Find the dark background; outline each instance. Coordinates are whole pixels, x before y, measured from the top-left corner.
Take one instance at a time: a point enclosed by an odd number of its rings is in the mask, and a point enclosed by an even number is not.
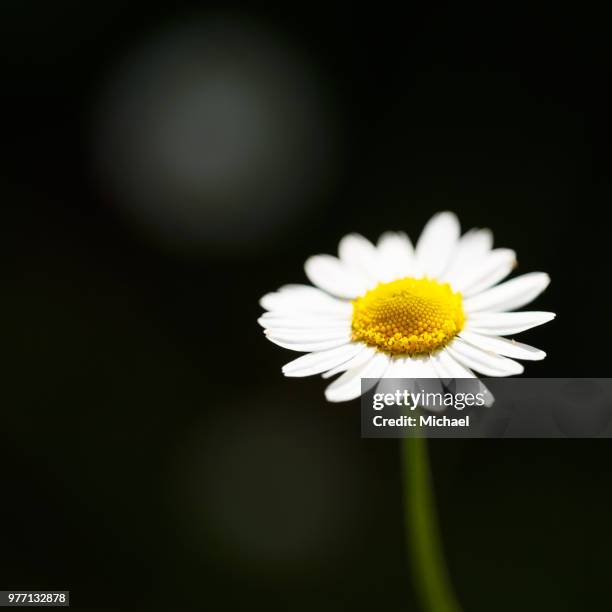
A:
[[[417,609],[403,543],[397,440],[360,440],[358,403],[326,404],[321,379],[284,379],[279,367],[296,356],[265,341],[257,323],[259,296],[283,284],[305,281],[302,264],[311,253],[334,252],[340,236],[356,230],[374,240],[386,229],[406,230],[415,238],[430,214],[447,208],[457,212],[464,227],[489,226],[498,245],[516,249],[521,271],[547,270],[553,283],[533,308],[558,312],[557,320],[520,338],[549,352],[544,362],[526,364],[527,377],[609,376],[609,254],[611,46],[607,20],[582,8],[453,7],[325,5],[207,6],[201,3],[4,2],[0,18],[3,159],[0,174],[2,267],[1,344],[4,355],[1,439],[0,589],[70,589],[76,607],[151,606],[238,609],[264,604],[268,609]],[[451,572],[465,610],[585,610],[609,601],[611,441],[439,441],[431,443],[440,519]],[[184,114],[176,100],[209,70],[234,70],[265,110],[260,124],[240,94],[215,108]],[[165,140],[148,142],[149,126],[187,122],[175,143],[191,187],[163,174],[169,162],[137,161]],[[214,58],[212,66],[188,63],[182,49],[159,84],[165,55],[178,40],[211,36],[212,43],[194,53]],[[162,98],[180,71],[179,97]],[[229,180],[216,185],[217,161]],[[233,102],[246,118],[233,122]]]

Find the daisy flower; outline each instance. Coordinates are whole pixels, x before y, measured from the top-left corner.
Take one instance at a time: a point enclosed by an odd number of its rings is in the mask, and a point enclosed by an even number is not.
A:
[[[541,360],[546,356],[542,350],[506,338],[554,319],[555,313],[536,311],[512,312],[532,301],[548,286],[550,279],[546,273],[532,272],[501,283],[517,265],[514,250],[494,247],[491,230],[474,228],[461,236],[459,221],[452,212],[435,214],[426,225],[414,247],[406,233],[386,232],[374,245],[361,235],[349,234],[340,241],[338,256],[314,255],[305,262],[305,273],[313,285],[287,285],[261,299],[260,304],[266,311],[259,320],[269,340],[286,349],[308,353],[286,364],[282,369],[285,376],[298,377],[320,374],[325,378],[340,374],[325,390],[326,399],[333,402],[352,400],[362,394],[361,379],[408,378],[474,378],[477,373],[490,377],[520,375],[524,368],[517,360]]]

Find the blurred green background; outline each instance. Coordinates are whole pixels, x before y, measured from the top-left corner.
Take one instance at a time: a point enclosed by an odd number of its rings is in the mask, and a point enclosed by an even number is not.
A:
[[[398,441],[360,439],[358,403],[326,405],[321,379],[284,380],[279,368],[295,356],[266,342],[257,323],[259,296],[285,283],[304,282],[303,261],[314,252],[334,252],[340,236],[355,230],[373,239],[387,229],[407,230],[414,238],[433,211],[454,209],[465,227],[491,226],[498,245],[517,249],[521,271],[547,270],[554,282],[534,307],[559,313],[555,322],[524,337],[550,354],[544,362],[527,363],[526,376],[607,376],[609,372],[609,226],[604,213],[610,201],[610,41],[604,16],[573,8],[426,6],[291,5],[183,2],[4,2],[0,24],[4,153],[0,172],[2,269],[3,418],[0,469],[2,475],[0,588],[70,589],[74,607],[188,607],[229,610],[260,606],[274,610],[417,609],[403,544]],[[607,606],[609,569],[612,448],[608,440],[437,441],[431,447],[441,526],[453,580],[465,610],[581,610]]]

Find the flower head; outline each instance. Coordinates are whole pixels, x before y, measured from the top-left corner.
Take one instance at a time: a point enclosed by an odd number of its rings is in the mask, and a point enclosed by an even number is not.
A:
[[[360,235],[352,234],[344,237],[339,243],[339,256],[317,255],[306,260],[305,271],[313,285],[288,285],[261,298],[261,305],[267,311],[259,320],[270,340],[284,348],[307,353],[283,366],[285,376],[304,376],[322,374],[325,378],[342,373],[325,391],[328,401],[350,400],[361,395],[361,378],[473,378],[474,371],[487,376],[507,376],[523,373],[523,366],[514,359],[539,360],[545,357],[544,351],[505,338],[549,321],[556,315],[549,312],[511,312],[530,302],[548,286],[550,280],[547,274],[539,272],[529,273],[499,284],[516,267],[516,255],[511,249],[492,248],[493,238],[489,229],[474,229],[461,236],[458,219],[453,213],[443,212],[434,216],[427,224],[414,248],[407,234],[389,232],[382,235],[376,246]]]

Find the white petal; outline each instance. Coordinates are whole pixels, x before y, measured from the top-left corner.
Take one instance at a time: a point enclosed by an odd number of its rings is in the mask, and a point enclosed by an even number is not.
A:
[[[314,352],[300,357],[286,364],[282,369],[285,376],[292,377],[303,377],[318,374],[349,361],[362,350],[362,345],[357,343],[352,343],[324,351]]]
[[[352,335],[347,325],[341,326],[343,327],[303,329],[274,327],[269,329],[264,330],[265,336],[271,339],[273,338],[277,341],[288,343],[317,342],[339,339],[346,341],[350,340]]]
[[[465,329],[483,334],[500,335],[512,335],[543,324],[554,319],[556,315],[552,312],[530,311],[525,312],[493,313],[474,313],[467,319]]]
[[[414,249],[410,240],[406,234],[398,232],[385,232],[379,239],[377,247],[378,253],[379,280],[382,282],[388,282],[406,277],[412,274],[414,260]]]
[[[394,393],[398,390],[412,390],[414,386],[413,381],[412,371],[409,364],[411,358],[401,357],[391,357],[387,368],[377,386],[376,393]],[[398,379],[402,379],[401,383],[391,382]]]
[[[393,358],[390,366],[383,376],[386,378],[423,379],[438,379],[439,377],[437,372],[434,368],[432,363],[430,357],[397,357]]]
[[[316,288],[308,285],[286,285],[277,291],[264,295],[260,300],[260,305],[267,310],[279,314],[293,314],[298,313],[321,314],[350,317],[352,313],[352,306],[349,302],[335,298]]]
[[[349,325],[345,324],[342,328],[329,330],[329,329],[312,330],[306,329],[291,329],[277,328],[273,330],[267,330],[263,333],[268,337],[272,337],[285,342],[317,342],[339,338],[351,339],[351,330]]]
[[[516,265],[516,255],[514,251],[510,249],[495,249],[481,259],[480,261],[472,263],[469,268],[459,281],[452,285],[454,290],[460,292],[467,297],[474,295],[491,287],[505,278],[512,270]]]
[[[467,382],[462,379],[472,379],[476,378],[474,372],[460,363],[449,354],[449,352],[443,349],[432,357],[432,363],[441,379],[453,379],[455,383],[456,392],[474,393],[474,381]],[[484,405],[488,407],[494,403],[495,399],[491,392],[481,380],[476,383],[477,390],[484,395]]]
[[[384,374],[384,378],[398,378],[409,379],[413,378],[413,371],[410,366],[410,359],[405,357],[395,357],[390,359],[390,363],[389,366]]]
[[[493,248],[493,234],[491,230],[487,228],[472,228],[463,235],[458,242],[456,251],[454,254],[460,263],[463,263],[475,260],[487,254]]]
[[[411,358],[412,364],[410,365],[420,364],[420,370],[416,374],[416,378],[423,379],[432,379],[426,383],[428,386],[426,390],[429,391],[439,392],[441,389],[441,384],[438,376],[430,357],[426,357],[422,358]]]
[[[432,363],[436,371],[441,378],[475,378],[475,374],[468,368],[457,362],[446,350],[442,350],[432,357]]]
[[[446,271],[442,276],[442,280],[449,282],[453,287],[455,283],[460,281],[464,273],[470,269],[472,263],[482,260],[492,249],[493,241],[493,236],[491,231],[487,229],[472,229],[465,234],[460,238],[454,251],[451,256],[451,261]]]
[[[468,342],[472,345],[487,351],[491,351],[498,354],[518,359],[535,361],[544,359],[546,355],[545,352],[531,346],[496,336],[488,336],[466,331],[462,331],[459,336]]]
[[[445,348],[453,358],[465,366],[480,372],[486,376],[496,377],[501,376],[508,376],[522,373],[525,370],[521,364],[510,359],[484,351],[467,343],[459,338],[455,338],[451,344]]]
[[[374,357],[357,368],[353,368],[347,371],[329,385],[325,391],[325,395],[328,401],[333,402],[347,401],[355,398],[361,396],[361,378],[379,379],[383,375],[389,364],[389,357],[383,353],[377,352]],[[376,384],[377,380],[373,380],[369,385],[369,389]]]
[[[437,374],[433,368],[429,357],[404,357],[405,378],[423,379],[430,378],[438,378]]]
[[[359,272],[332,256],[328,255],[316,255],[309,258],[305,264],[305,272],[310,281],[317,286],[335,296],[351,299],[364,294],[368,288],[368,282]]]
[[[351,341],[351,337],[350,333],[342,336],[336,336],[325,339],[324,338],[314,339],[304,339],[304,340],[288,338],[283,336],[279,337],[268,333],[266,335],[269,340],[275,344],[284,348],[300,352],[308,352],[321,351],[347,344]]]
[[[411,389],[418,394],[420,392],[425,394],[432,393],[441,394],[443,390],[441,381],[430,357],[407,357],[400,360],[394,371],[385,373],[385,378],[402,378],[412,380],[413,384],[406,383],[401,387]],[[439,411],[444,409],[444,406],[426,405],[422,406],[427,410]],[[396,390],[388,387],[384,390],[387,392]],[[396,373],[401,370],[401,377]]]
[[[446,381],[453,378],[451,372],[446,368],[440,357],[441,352],[431,357],[433,366],[436,373],[445,385]]]
[[[464,308],[467,313],[483,311],[503,311],[516,309],[530,302],[546,288],[550,282],[550,278],[546,273],[538,272],[533,272],[515,278],[477,295],[465,299],[463,303]]]
[[[266,313],[258,319],[258,323],[265,329],[283,328],[286,329],[330,329],[348,325],[350,324],[350,318],[345,316],[311,315],[297,313],[291,314]]]
[[[416,245],[416,254],[419,270],[423,275],[433,278],[439,277],[445,270],[450,261],[450,257],[456,246],[460,233],[459,222],[455,214],[448,212],[442,212],[433,216],[426,225]]]
[[[364,237],[358,234],[350,234],[341,239],[339,246],[339,253],[340,259],[347,267],[361,276],[369,289],[373,287],[378,283],[378,266],[377,251],[373,244]]]
[[[372,347],[364,345],[361,345],[361,351],[350,360],[327,371],[322,374],[322,378],[329,378],[337,374],[360,366],[373,358],[377,351]]]

